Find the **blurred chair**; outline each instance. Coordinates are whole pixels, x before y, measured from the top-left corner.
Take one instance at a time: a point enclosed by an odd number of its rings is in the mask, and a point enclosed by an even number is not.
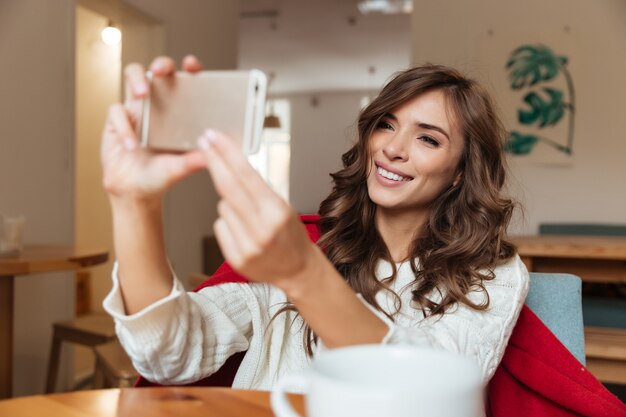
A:
[[[94,388],[117,388],[132,387],[139,375],[133,366],[132,362],[119,342],[115,341],[99,345],[94,348],[94,352],[96,357],[96,363],[94,377]]]
[[[526,304],[542,321],[573,355],[580,363],[585,364],[585,345],[582,314],[581,291],[581,279],[575,275],[550,273],[538,273],[532,272],[530,276],[530,284]]]
[[[105,314],[93,314],[78,317],[72,320],[53,323],[53,336],[48,367],[46,383],[46,393],[51,393],[55,391],[57,381],[59,364],[61,357],[61,350],[63,342],[75,343],[88,347],[94,347],[101,344],[113,341],[117,339],[113,319],[109,316]]]

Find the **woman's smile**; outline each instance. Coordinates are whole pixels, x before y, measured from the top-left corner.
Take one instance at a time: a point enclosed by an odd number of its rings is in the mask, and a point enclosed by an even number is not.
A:
[[[410,176],[394,168],[379,162],[375,162],[376,170],[376,178],[382,186],[400,186],[407,182],[408,182],[414,179]]]

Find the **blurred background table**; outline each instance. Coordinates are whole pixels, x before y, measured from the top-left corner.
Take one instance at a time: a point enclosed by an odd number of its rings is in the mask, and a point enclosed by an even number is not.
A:
[[[10,397],[12,390],[13,340],[13,314],[14,280],[21,275],[40,273],[76,270],[106,262],[108,258],[108,252],[100,250],[86,250],[69,246],[42,245],[38,246],[26,246],[19,257],[13,258],[0,258],[0,399]]]
[[[270,405],[270,393],[265,391],[236,390],[228,388],[184,387],[161,387],[157,388],[132,388],[84,391],[26,397],[0,401],[0,416],[27,417],[44,415],[48,417],[88,417],[149,417],[169,416],[202,417],[274,417]],[[304,414],[304,397],[300,395],[291,395],[292,403],[297,410]]]
[[[537,235],[533,236],[512,236],[511,240],[517,246],[520,257],[530,272],[551,272],[570,273],[578,276],[585,282],[626,283],[626,238],[619,237],[548,235]]]

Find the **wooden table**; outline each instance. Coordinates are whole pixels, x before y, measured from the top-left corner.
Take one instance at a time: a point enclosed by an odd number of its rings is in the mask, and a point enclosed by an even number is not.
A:
[[[586,282],[626,283],[626,238],[619,237],[541,235],[537,236],[512,236],[511,240],[518,248],[519,254],[530,272],[554,272],[569,273],[577,275]]]
[[[13,353],[13,313],[14,281],[17,276],[29,274],[75,270],[103,263],[109,259],[106,251],[92,250],[85,250],[64,246],[42,246],[26,246],[19,258],[0,258],[0,399],[11,397]]]
[[[30,417],[35,416],[58,417],[157,417],[164,416],[207,417],[273,417],[269,400],[269,392],[259,391],[235,390],[228,388],[174,387],[160,387],[158,388],[131,388],[87,391],[24,397],[0,401],[0,417]],[[304,414],[304,398],[299,395],[291,395],[292,404],[299,412]]]

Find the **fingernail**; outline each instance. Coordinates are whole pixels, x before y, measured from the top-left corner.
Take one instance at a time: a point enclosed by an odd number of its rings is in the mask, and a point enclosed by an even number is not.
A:
[[[159,61],[157,62],[151,66],[151,68],[153,71],[160,72],[165,70],[166,68],[164,63]]]
[[[139,83],[134,85],[134,90],[135,94],[139,95],[143,95],[147,93],[148,92],[148,88],[146,84],[144,83]]]
[[[128,150],[132,150],[136,148],[136,142],[134,139],[130,138],[125,138],[123,142],[123,144],[124,148]]]
[[[215,142],[217,139],[217,133],[215,130],[211,129],[207,129],[204,133],[204,137],[210,142]]]
[[[210,144],[208,140],[205,136],[201,136],[197,141],[198,147],[203,150],[207,150],[210,146]]]

